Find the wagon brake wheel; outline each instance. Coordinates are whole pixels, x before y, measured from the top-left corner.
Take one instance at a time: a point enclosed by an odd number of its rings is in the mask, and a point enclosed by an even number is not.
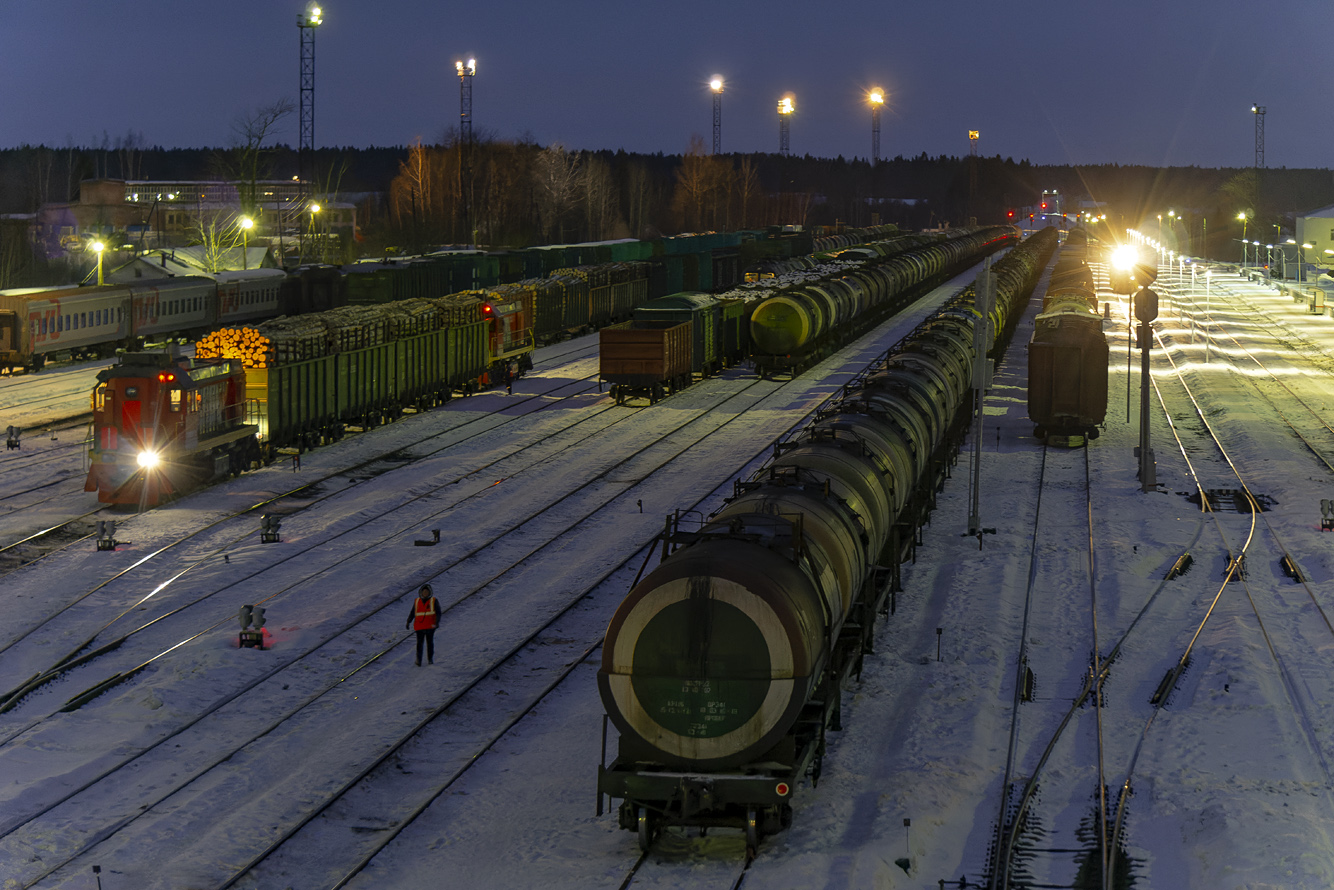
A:
[[[758,821],[756,809],[752,807],[747,809],[745,829],[747,861],[754,859],[757,853],[760,835],[758,827]]]
[[[652,821],[646,808],[641,806],[637,811],[637,826],[639,846],[642,852],[649,853],[653,838],[653,830]]]

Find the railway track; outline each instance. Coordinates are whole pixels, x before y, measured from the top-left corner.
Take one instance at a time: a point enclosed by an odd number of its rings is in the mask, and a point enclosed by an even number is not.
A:
[[[603,628],[600,621],[595,621],[592,625],[586,628],[589,638],[593,641],[592,645],[599,641]],[[369,666],[378,662],[386,653],[380,652],[365,659],[362,666],[358,668],[358,672],[363,669],[370,670]],[[326,685],[328,689],[340,691],[348,687],[343,685],[351,678],[343,677]],[[747,390],[758,387],[764,389],[769,389],[776,390],[780,388],[777,384],[764,384],[756,381],[747,385],[744,389]],[[605,508],[604,505],[594,505],[592,510],[586,513],[578,522],[582,522],[594,517]],[[567,608],[571,608],[586,596],[587,590],[578,590],[571,598]],[[532,645],[532,638],[519,642],[513,651],[517,653],[524,647]],[[723,416],[729,418],[722,421],[715,430],[719,427],[726,426],[730,419],[739,416],[739,414],[733,414],[729,412],[725,412]],[[467,608],[464,604],[467,599],[457,601],[451,604],[451,611],[461,608]],[[393,620],[396,621],[399,616],[397,614],[396,604],[397,596],[395,596],[395,600],[390,602],[387,607],[394,610]],[[617,466],[623,465],[627,462],[628,458],[617,462],[615,466],[609,469],[600,475],[605,476]],[[476,590],[481,590],[493,583],[494,579],[486,581],[481,587],[474,588]],[[415,729],[403,738],[400,744],[404,743],[416,733]],[[625,488],[626,491],[633,491],[633,489],[628,487],[626,482],[612,484]],[[681,449],[678,453],[683,453],[684,450],[694,446],[699,441],[697,440],[686,445],[685,449]],[[652,470],[645,474],[641,474],[645,479],[654,474]],[[495,545],[489,542],[484,549],[488,549]],[[515,565],[520,568],[523,562],[520,562]],[[229,753],[229,757],[234,757],[238,755]],[[619,590],[613,595],[614,596],[619,596]],[[586,648],[585,654],[592,650]],[[474,683],[480,682],[480,676]],[[654,444],[647,447],[653,448]],[[509,571],[504,574],[510,574]],[[8,843],[6,841],[0,843]],[[578,659],[576,662],[582,660]]]
[[[187,608],[233,588],[239,583],[233,580],[180,606],[170,604],[163,594],[167,587],[180,581],[186,573],[216,565],[219,555],[230,565],[228,552],[254,536],[252,529],[237,534],[225,528],[234,520],[263,508],[281,513],[286,505],[285,517],[293,517],[322,503],[335,501],[349,489],[377,478],[379,474],[366,471],[382,454],[372,461],[363,461],[349,470],[327,475],[234,513],[227,513],[197,530],[164,545],[76,597],[21,636],[0,646],[0,655],[51,622],[69,614],[71,608],[97,593],[115,609],[118,602],[127,604],[107,622],[78,629],[57,628],[52,631],[60,637],[79,639],[78,644],[48,667],[38,671],[22,684],[0,697],[0,713],[13,709],[27,695],[96,657],[119,647],[126,639]],[[137,581],[144,567],[186,545],[204,545],[203,557],[187,557],[185,568],[169,567],[164,571],[173,573],[165,580]],[[494,469],[502,458],[487,461],[429,491],[394,502],[371,517],[352,524],[353,531],[379,517],[478,474]],[[112,626],[129,615],[140,619],[140,625],[101,645],[90,654],[80,657]],[[448,443],[432,445],[437,450],[418,455],[421,460],[456,446],[471,444],[474,435]],[[117,596],[108,588],[113,583],[139,585],[147,592],[147,596],[130,591]],[[328,486],[334,478],[341,479],[344,486],[312,496],[314,490]],[[137,615],[151,599],[153,608],[169,610],[159,614]],[[243,582],[273,567],[266,564],[242,576]],[[221,540],[207,541],[197,540],[210,531],[226,536]],[[319,539],[306,549],[329,544],[328,536]],[[11,731],[0,738],[0,745],[17,735]],[[431,436],[414,442],[414,447],[431,443]],[[292,510],[292,502],[304,495],[305,499]],[[38,649],[46,647],[44,639],[36,639]]]
[[[1186,412],[1153,381],[1160,407],[1203,510],[1195,534],[1103,662],[1103,670],[1091,675],[1081,696],[1100,702],[1109,674],[1106,668],[1125,651],[1135,651],[1136,630],[1147,618],[1176,627],[1179,649],[1174,653],[1155,653],[1160,664],[1167,655],[1166,673],[1154,684],[1144,671],[1155,659],[1119,659],[1117,689],[1153,690],[1143,698],[1115,701],[1112,718],[1102,725],[1116,727],[1115,735],[1099,742],[1115,753],[1097,790],[1098,805],[1085,823],[1102,853],[1097,871],[1086,867],[1077,875],[1078,886],[1122,887],[1134,866],[1124,854],[1133,791],[1143,757],[1159,746],[1178,744],[1172,731],[1154,732],[1163,709],[1188,707],[1204,678],[1190,679],[1191,668],[1217,658],[1210,622],[1235,622],[1242,611],[1250,614],[1258,641],[1279,678],[1277,692],[1288,708],[1291,730],[1282,733],[1298,750],[1287,754],[1310,765],[1297,767],[1292,787],[1307,788],[1312,767],[1325,812],[1331,811],[1331,753],[1324,742],[1331,729],[1318,703],[1334,693],[1334,686],[1325,679],[1331,666],[1323,654],[1334,641],[1334,624],[1309,584],[1299,577],[1288,580],[1304,589],[1305,595],[1284,596],[1279,566],[1296,566],[1297,561],[1279,525],[1266,516],[1266,498],[1253,490],[1255,479],[1237,455],[1273,454],[1274,443],[1239,443],[1216,423],[1220,408],[1217,374],[1204,375],[1175,361],[1173,351],[1186,352],[1186,343],[1159,336],[1162,352],[1191,411]],[[1167,585],[1184,583],[1201,592],[1196,598],[1159,596]],[[1210,567],[1187,582],[1178,580],[1194,559]],[[1310,439],[1292,427],[1289,448],[1295,440],[1312,451]],[[1210,528],[1217,540],[1217,550],[1198,544]],[[1236,343],[1236,352],[1262,367],[1255,354]],[[1263,561],[1274,570],[1253,569],[1268,549],[1272,557]],[[1212,404],[1198,392],[1206,381],[1213,392]],[[997,874],[991,886],[1008,886],[1005,872]],[[1065,849],[1076,855],[1088,855],[1077,846]],[[1249,373],[1235,377],[1254,380]]]

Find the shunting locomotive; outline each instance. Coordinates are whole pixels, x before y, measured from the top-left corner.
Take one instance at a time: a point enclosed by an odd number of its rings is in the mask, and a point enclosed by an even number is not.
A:
[[[200,484],[241,472],[259,458],[256,425],[245,422],[246,377],[239,359],[197,360],[164,353],[126,353],[117,365],[99,372],[92,396],[94,435],[90,448],[90,467],[84,490],[98,492],[100,502],[152,506]]]

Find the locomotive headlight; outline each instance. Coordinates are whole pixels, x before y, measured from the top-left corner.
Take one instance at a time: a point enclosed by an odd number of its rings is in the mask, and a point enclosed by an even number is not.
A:
[[[137,462],[139,466],[145,469],[152,469],[158,466],[159,462],[159,456],[156,452],[144,450],[140,452],[137,457]]]

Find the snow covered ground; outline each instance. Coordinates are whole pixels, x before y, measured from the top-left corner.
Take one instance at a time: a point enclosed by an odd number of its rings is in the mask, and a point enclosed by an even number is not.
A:
[[[482,439],[381,475],[285,522],[283,545],[260,545],[251,524],[192,545],[137,585],[112,586],[34,646],[9,644],[74,590],[239,504],[256,503],[293,480],[398,446],[425,453],[422,437],[503,419],[516,399],[572,383],[590,362],[545,363],[508,398],[488,393],[306,455],[299,474],[284,466],[249,474],[127,523],[131,545],[114,554],[76,553],[0,578],[9,626],[0,639],[3,688],[154,585],[168,583],[158,598],[197,596],[234,582],[238,587],[192,620],[219,625],[78,711],[54,715],[59,704],[106,673],[94,664],[0,717],[0,740],[48,713],[54,716],[0,747],[0,885],[87,888],[119,888],[216,887],[406,730],[448,703],[443,715],[334,811],[312,822],[241,887],[332,887],[343,847],[397,833],[349,887],[618,887],[639,855],[634,836],[595,811],[595,769],[602,753],[602,711],[595,684],[597,637],[645,558],[641,548],[672,508],[716,505],[739,472],[763,459],[767,444],[911,326],[904,318],[787,387],[756,383],[740,370],[694,387],[620,424],[604,413],[608,399],[590,392],[557,411],[494,428]],[[1271,288],[1220,275],[1211,283],[1209,359],[1205,362],[1204,295],[1160,281],[1164,309],[1157,328],[1253,487],[1271,503],[1243,584],[1226,584],[1183,681],[1148,733],[1136,770],[1126,837],[1137,887],[1330,887],[1334,882],[1333,724],[1320,713],[1333,696],[1334,634],[1320,624],[1334,574],[1317,502],[1334,494],[1329,470],[1280,425],[1275,403],[1291,404],[1221,332],[1229,331],[1324,410],[1334,396],[1330,357],[1334,318],[1312,316]],[[929,887],[981,879],[999,810],[1040,452],[1027,417],[1025,349],[1031,310],[987,399],[981,471],[983,542],[967,536],[969,458],[960,459],[859,684],[845,693],[844,731],[833,735],[819,786],[798,788],[793,828],[764,842],[745,885],[768,888]],[[1168,410],[1153,409],[1159,492],[1141,493],[1136,470],[1139,371],[1126,375],[1124,326],[1112,332],[1111,400],[1103,435],[1091,445],[1101,640],[1113,640],[1160,590],[1111,672],[1104,731],[1110,787],[1122,782],[1154,691],[1222,585],[1227,550],[1246,538],[1249,515],[1199,513],[1184,455],[1170,438],[1169,413],[1205,486],[1230,487],[1159,350],[1153,368]],[[744,840],[721,830],[703,838],[667,833],[633,887],[729,887],[743,867]],[[1040,549],[1035,563],[1049,663],[1085,664],[1088,579],[1063,583],[1064,553]],[[1045,787],[1036,818],[1055,832],[1095,810],[1089,714]],[[401,627],[414,584],[435,577],[441,602],[461,601],[438,635],[436,665],[417,669]],[[1027,745],[1036,745],[1080,677],[1042,675],[1020,715]],[[268,651],[236,649],[234,604],[273,594]],[[1300,562],[1317,605],[1259,549],[1277,534]],[[27,826],[28,813],[141,751],[145,756]],[[1196,563],[1186,576],[1164,583],[1165,569],[1188,546]],[[466,684],[515,646],[521,656],[471,689]],[[507,527],[550,503],[550,526]],[[320,697],[299,721],[281,721],[298,700]],[[86,845],[88,850],[44,879],[36,877]],[[121,648],[146,653],[171,640],[161,638]],[[65,499],[68,510],[91,507],[81,490]],[[481,758],[470,754],[489,734],[500,741]],[[413,546],[438,527],[444,547]],[[1330,460],[1334,436],[1309,433]],[[0,516],[5,544],[22,523]],[[573,602],[547,632],[526,636]],[[577,503],[561,498],[591,480]]]

